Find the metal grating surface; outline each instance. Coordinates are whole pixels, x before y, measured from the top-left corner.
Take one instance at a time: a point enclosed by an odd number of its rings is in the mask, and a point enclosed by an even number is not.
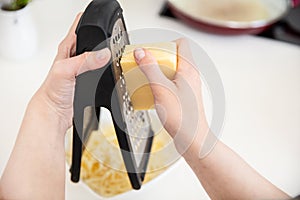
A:
[[[129,44],[129,40],[125,27],[121,18],[119,18],[116,22],[113,28],[112,36],[110,41],[110,45],[111,49],[113,62],[112,63],[114,74],[116,81],[116,87],[121,105],[123,117],[125,119],[127,130],[123,130],[129,135],[131,147],[132,151],[133,151],[136,164],[137,167],[139,167],[145,150],[148,138],[152,136],[150,120],[149,116],[147,111],[135,111],[131,103],[130,96],[126,88],[126,82],[124,77],[122,71],[120,64],[120,60],[125,48],[125,45]]]

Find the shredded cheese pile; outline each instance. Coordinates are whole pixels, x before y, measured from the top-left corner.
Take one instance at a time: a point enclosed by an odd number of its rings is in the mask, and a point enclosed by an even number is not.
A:
[[[103,131],[95,131],[91,133],[88,143],[82,157],[81,168],[81,180],[91,188],[95,192],[101,196],[105,197],[109,197],[126,192],[127,191],[132,190],[130,182],[126,171],[118,144],[117,138],[112,126]],[[169,153],[159,153],[155,155],[150,155],[147,172],[145,178],[144,183],[148,182],[156,177],[164,171],[165,171],[168,166],[165,161],[171,155],[163,155]],[[171,140],[166,131],[162,131],[157,135],[154,138],[153,144],[151,152],[159,152],[165,145],[169,144]],[[66,151],[67,162],[70,164],[71,156],[71,143],[70,141]],[[66,140],[71,141],[71,132],[68,132]]]

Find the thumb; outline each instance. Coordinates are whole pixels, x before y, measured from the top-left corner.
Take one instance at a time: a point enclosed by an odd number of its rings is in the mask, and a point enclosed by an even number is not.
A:
[[[109,62],[111,57],[111,53],[109,49],[108,48],[104,48],[104,49],[98,51],[90,52],[86,52],[77,56],[72,57],[64,60],[58,61],[60,65],[55,67],[61,70],[58,71],[63,71],[62,74],[65,74],[66,78],[72,79],[81,74],[88,71],[97,69],[103,67]]]
[[[168,85],[170,81],[163,73],[160,68],[156,60],[149,51],[142,48],[137,48],[134,50],[134,54],[135,60],[141,70],[145,75],[150,83],[151,88],[153,89],[153,84],[157,84]]]
[[[109,61],[111,57],[111,53],[109,49],[108,48],[104,48],[104,49],[97,51],[85,53],[83,53],[87,55],[79,55],[83,57],[84,58],[78,58],[80,61],[80,59],[84,59],[83,64],[77,68],[77,71],[76,76],[80,74],[88,71],[97,69],[105,66]]]

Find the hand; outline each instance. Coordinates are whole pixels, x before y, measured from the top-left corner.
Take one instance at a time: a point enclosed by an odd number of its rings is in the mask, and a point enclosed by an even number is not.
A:
[[[57,55],[55,59],[52,67],[45,81],[33,98],[37,100],[34,102],[42,102],[59,117],[63,124],[64,129],[66,129],[72,125],[73,109],[73,102],[75,86],[75,80],[78,75],[87,71],[96,69],[102,67],[106,65],[110,59],[111,55],[110,51],[106,48],[102,50],[95,52],[87,52],[82,54],[78,56],[74,56],[76,51],[76,37],[75,30],[79,20],[82,14],[78,14],[72,26],[64,40],[60,43]]]
[[[138,48],[133,52],[137,63],[142,71],[148,79],[151,87],[154,98],[156,110],[161,121],[167,131],[174,139],[175,144],[179,153],[184,153],[192,143],[200,154],[200,148],[209,130],[204,111],[202,100],[200,73],[192,62],[191,55],[188,44],[186,40],[181,39],[176,41],[178,48],[178,63],[176,75],[173,80],[167,79],[160,69],[155,59],[148,50]]]
[[[28,106],[11,156],[6,168],[0,181],[0,191],[5,199],[64,199],[65,195],[65,150],[64,143],[65,133],[67,129],[71,124],[73,113],[73,102],[76,76],[89,70],[93,70],[103,66],[110,60],[110,52],[107,48],[97,52],[85,53],[75,57],[76,41],[75,29],[82,14],[79,14],[73,24],[68,34],[59,47],[58,52],[52,67],[45,81],[33,97]]]

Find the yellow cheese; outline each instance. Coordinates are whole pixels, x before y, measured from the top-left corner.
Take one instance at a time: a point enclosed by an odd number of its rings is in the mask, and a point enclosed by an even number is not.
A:
[[[128,45],[126,46],[121,59],[121,65],[124,75],[126,83],[127,89],[129,93],[134,110],[146,110],[154,108],[154,100],[149,83],[146,77],[139,68],[135,61],[133,53],[134,49],[140,47],[149,50],[156,59],[160,67],[160,68],[167,78],[172,79],[176,73],[177,65],[177,47],[175,42],[165,42],[161,43],[144,44],[134,45]]]

